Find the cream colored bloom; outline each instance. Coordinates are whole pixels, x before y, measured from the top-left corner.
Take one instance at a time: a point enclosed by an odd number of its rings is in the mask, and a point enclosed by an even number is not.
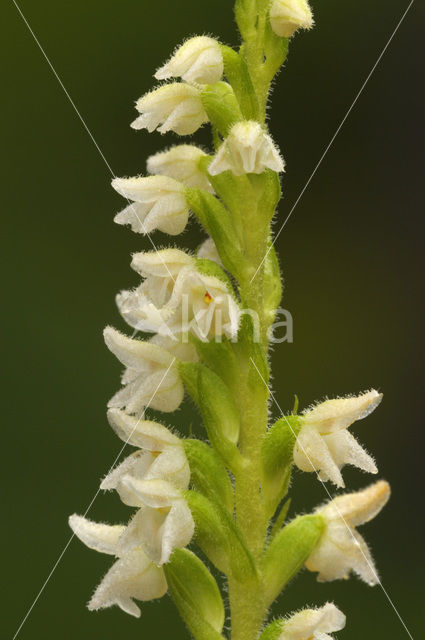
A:
[[[200,169],[200,160],[208,155],[201,149],[193,145],[178,145],[172,147],[166,151],[160,152],[148,158],[147,163],[148,173],[164,175],[176,179],[188,187],[193,188],[200,188],[211,193],[214,191],[204,171]]]
[[[131,265],[133,269],[143,277],[144,281],[135,290],[124,290],[119,293],[116,300],[120,313],[129,325],[140,331],[149,332],[157,332],[163,335],[171,335],[166,322],[173,312],[164,310],[172,295],[176,280],[180,273],[193,267],[195,263],[194,258],[181,250],[171,248],[152,252],[142,252],[134,254]],[[184,357],[181,359],[192,359]]]
[[[217,248],[212,238],[207,238],[200,246],[197,252],[197,257],[203,259],[207,259],[217,263],[218,264],[223,267],[220,257],[218,253]]]
[[[285,37],[290,37],[300,28],[309,29],[314,25],[312,12],[307,0],[273,0],[270,11],[270,18],[272,29],[278,36]]]
[[[202,105],[200,90],[193,86],[183,83],[171,83],[162,86],[141,97],[136,104],[136,108],[141,115],[132,122],[131,126],[135,129],[147,129],[150,133],[156,129],[161,133],[172,131],[180,135],[190,135],[208,121],[208,117]]]
[[[179,235],[187,225],[189,214],[189,209],[184,194],[184,185],[176,180],[165,176],[151,176],[149,177],[116,178],[112,181],[112,185],[116,191],[133,202],[115,216],[114,221],[119,224],[130,225],[134,232],[146,234],[157,229],[171,235]]]
[[[177,369],[177,359],[169,350],[151,340],[145,341],[129,338],[111,327],[107,327],[104,331],[105,342],[108,347],[126,368],[121,380],[124,387],[109,400],[108,407],[113,408],[123,409],[130,414],[141,414],[146,406],[165,412],[175,411],[180,405],[184,396],[184,388]]]
[[[345,615],[332,603],[326,603],[323,607],[319,608],[302,610],[291,616],[283,625],[281,634],[277,640],[333,640],[329,633],[341,630],[345,627],[346,619]]]
[[[197,36],[188,40],[176,50],[174,54],[169,61],[156,72],[155,78],[159,80],[165,80],[172,78],[180,77],[187,82],[191,82],[203,84],[212,84],[221,80],[223,73],[223,60],[219,43],[215,39],[205,36]]]
[[[238,176],[247,173],[259,174],[268,169],[278,172],[284,171],[284,163],[272,139],[264,130],[259,123],[252,121],[243,121],[235,124],[230,131],[229,135],[219,149],[208,170],[211,175],[217,175],[227,170]]]
[[[131,475],[127,475],[121,480],[129,494],[133,495],[138,501],[140,508],[129,524],[119,541],[119,549],[121,554],[126,554],[134,548],[141,545],[149,558],[159,566],[169,561],[170,556],[175,548],[183,548],[189,544],[193,536],[195,526],[191,512],[180,490],[169,482],[159,479],[141,480]]]
[[[139,546],[135,546],[127,553],[121,554],[119,550],[119,540],[126,530],[125,526],[112,526],[93,522],[75,514],[69,518],[69,523],[76,536],[89,547],[101,552],[120,557],[113,565],[97,588],[88,605],[89,610],[96,610],[117,605],[124,611],[136,617],[140,617],[140,608],[134,603],[133,598],[143,601],[147,601],[163,597],[167,590],[167,585],[163,570],[153,563]]]
[[[306,563],[306,567],[311,571],[318,572],[318,581],[329,581],[348,578],[351,571],[355,572],[362,580],[372,586],[377,584],[379,580],[372,557],[366,543],[355,527],[370,521],[378,514],[388,501],[390,494],[390,488],[387,482],[380,481],[359,492],[341,495],[332,500],[324,506],[318,508],[315,513],[319,514],[325,519],[327,526],[317,546]]]
[[[240,317],[239,307],[227,284],[214,276],[207,275],[197,271],[194,258],[176,249],[163,250],[159,251],[155,257],[153,253],[146,254],[142,253],[134,255],[132,266],[146,279],[136,290],[121,292],[117,298],[117,303],[122,315],[131,326],[146,331],[157,331],[159,335],[179,344],[188,333],[192,333],[198,337],[205,340],[224,335],[231,338],[237,334]],[[190,359],[186,356],[179,359]]]
[[[370,473],[377,473],[377,468],[373,459],[361,446],[353,436],[348,432],[348,428],[353,422],[364,418],[374,410],[382,399],[382,394],[372,390],[355,397],[351,397],[328,400],[303,413],[302,419],[302,427],[299,433],[294,450],[294,462],[303,471],[317,471],[321,480],[325,481],[330,480],[337,486],[341,487],[345,486],[340,470],[345,464],[350,464]]]
[[[124,503],[130,506],[140,506],[139,500],[128,488],[123,479],[127,476],[141,480],[147,480],[158,479],[165,480],[177,488],[184,490],[189,487],[190,473],[189,465],[180,439],[162,425],[154,422],[137,419],[117,409],[109,409],[108,418],[111,425],[121,438],[128,444],[140,443],[142,448],[129,456],[106,476],[101,483],[101,489],[110,490],[115,489]]]

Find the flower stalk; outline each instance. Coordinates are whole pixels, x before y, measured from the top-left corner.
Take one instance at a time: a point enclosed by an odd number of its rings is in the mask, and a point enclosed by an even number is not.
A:
[[[231,640],[280,640],[324,638],[345,626],[345,615],[332,603],[268,623],[269,607],[302,568],[318,573],[319,581],[346,578],[353,571],[371,586],[379,581],[368,547],[355,528],[375,517],[389,498],[389,487],[383,480],[358,493],[340,495],[312,513],[288,518],[290,481],[294,466],[344,488],[342,469],[348,463],[370,473],[377,473],[375,462],[347,429],[374,410],[383,396],[374,390],[355,396],[324,401],[298,414],[298,401],[293,413],[270,424],[270,333],[282,295],[282,279],[273,244],[272,223],[281,194],[280,176],[285,164],[265,122],[271,82],[286,58],[290,38],[299,29],[312,27],[312,13],[305,0],[236,0],[235,12],[242,42],[238,52],[205,35],[188,39],[154,75],[159,80],[170,80],[137,100],[138,117],[131,127],[188,136],[208,122],[212,131],[211,153],[192,144],[180,144],[154,154],[147,162],[148,176],[114,179],[112,187],[132,202],[114,218],[140,235],[158,231],[178,237],[195,216],[208,236],[195,254],[175,247],[133,254],[131,266],[143,278],[138,288],[121,291],[116,298],[120,314],[136,335],[130,337],[108,326],[104,333],[106,345],[124,366],[121,388],[109,402],[108,420],[119,437],[136,449],[102,480],[101,489],[115,491],[123,502],[134,510],[127,525],[103,525],[73,514],[69,520],[74,533],[89,547],[117,558],[88,605],[92,610],[114,605],[134,616],[141,615],[134,599],[145,601],[162,597],[167,590],[195,640],[224,640],[225,600],[207,563],[215,566],[227,583]],[[169,415],[180,407],[186,392],[200,412],[205,434],[203,442],[150,419],[150,408]],[[199,548],[208,562],[195,555]]]

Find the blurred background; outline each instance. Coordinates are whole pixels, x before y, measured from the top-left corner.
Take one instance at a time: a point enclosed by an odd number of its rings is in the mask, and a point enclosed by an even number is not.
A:
[[[415,2],[342,129],[277,241],[286,283],[284,305],[294,317],[294,342],[274,349],[274,390],[284,412],[291,409],[295,392],[303,408],[317,399],[377,387],[386,396],[378,411],[354,429],[360,440],[377,457],[381,475],[393,484],[392,500],[384,512],[364,529],[392,605],[380,587],[371,589],[357,580],[320,585],[306,571],[293,582],[273,610],[275,614],[334,600],[348,616],[348,627],[337,637],[402,640],[408,636],[394,609],[417,639],[423,630],[424,567],[424,472],[423,207],[421,200],[423,73],[421,63],[424,9]],[[149,241],[111,222],[123,201],[110,187],[110,171],[77,116],[12,1],[3,4],[3,192],[3,359],[2,408],[5,439],[2,458],[3,527],[3,594],[2,637],[12,638],[68,541],[67,515],[85,511],[121,446],[105,421],[105,402],[119,386],[120,366],[103,345],[102,330],[106,323],[125,328],[114,305],[114,293],[138,282],[129,267],[130,252],[150,249]],[[96,0],[19,2],[21,8],[114,173],[127,176],[144,172],[146,156],[176,142],[176,137],[130,130],[135,100],[153,86],[152,73],[186,36],[209,32],[231,46],[237,43],[231,0],[198,1]],[[287,63],[275,86],[269,124],[287,162],[276,230],[284,220],[408,5],[407,0],[374,0],[366,5],[352,0],[312,0],[317,27],[293,38]],[[28,639],[188,638],[170,600],[144,604],[141,620],[132,619],[115,608],[93,615],[84,606],[111,561],[74,540],[68,547],[17,637]],[[308,511],[327,497],[313,474],[295,474],[294,511]],[[124,521],[130,514],[114,494],[98,495],[88,515],[96,520]],[[184,434],[196,416],[188,402],[172,420]],[[193,249],[203,237],[194,223],[177,242]],[[347,486],[354,489],[370,484],[371,478],[346,469]],[[169,244],[169,238],[159,233],[153,237],[158,246]],[[207,127],[193,139],[208,144]]]

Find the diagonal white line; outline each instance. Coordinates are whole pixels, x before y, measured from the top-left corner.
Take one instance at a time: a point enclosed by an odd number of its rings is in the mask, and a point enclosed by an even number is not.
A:
[[[54,75],[67,97],[75,112],[96,148],[111,174],[113,178],[117,178],[115,174],[98,144],[88,126],[84,120],[66,88],[35,34],[17,3],[16,0],[12,0],[13,3],[41,52]],[[131,207],[134,214],[144,231],[144,233],[148,238],[153,248],[158,255],[172,280],[176,282],[168,267],[163,259],[150,235],[146,230],[144,224],[140,219],[135,207],[135,203],[130,201],[126,198],[127,202]]]
[[[56,561],[42,586],[27,612],[14,635],[12,640],[15,640],[39,599],[52,576],[62,559],[72,541],[75,536],[74,532],[70,537]],[[112,471],[131,438],[139,423],[144,417],[144,413],[135,424],[134,428],[124,443],[109,469],[108,474]],[[148,402],[145,408],[147,410],[161,385],[175,361],[177,357],[173,357],[172,361],[166,370]],[[95,501],[101,490],[99,488],[90,502],[83,515],[84,518],[87,515]]]
[[[261,268],[268,255],[291,216],[308,187],[313,178],[332,145],[346,121],[361,95],[367,84],[381,60],[390,44],[413,4],[415,0],[411,0],[379,56],[362,85],[355,98],[328,144],[319,160],[292,207],[283,223],[278,231],[251,279],[250,284],[252,282]]]
[[[371,570],[389,603],[393,609],[402,625],[411,640],[413,640],[413,637],[410,632],[388,593],[384,587],[373,565],[372,565],[360,546],[346,520],[338,507],[334,505],[339,516],[346,527],[353,541]],[[268,390],[272,399],[278,408],[282,416],[285,420],[295,438],[297,437],[287,418],[284,414],[272,391],[263,377],[251,356],[250,359],[263,383]],[[319,473],[315,467],[308,453],[304,448],[301,443],[298,444],[308,460],[312,468],[330,500],[334,499],[333,498],[324,482],[320,477]]]

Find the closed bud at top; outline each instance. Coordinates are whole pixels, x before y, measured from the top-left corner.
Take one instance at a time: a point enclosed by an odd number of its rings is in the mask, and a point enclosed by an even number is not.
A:
[[[169,61],[156,72],[155,78],[159,80],[164,80],[175,77],[180,77],[187,82],[192,82],[202,84],[206,84],[218,82],[221,78],[223,74],[223,60],[219,43],[215,39],[205,36],[197,36],[188,40],[176,50],[174,54]]]
[[[355,527],[368,522],[376,516],[386,504],[390,496],[390,488],[388,482],[380,481],[359,492],[340,495],[323,506],[318,508],[315,513],[323,518],[326,523],[326,528],[318,544],[306,562],[307,569],[318,572],[318,580],[322,582],[348,578],[352,570],[364,581],[371,586],[378,584],[379,580],[371,554],[363,537],[356,531]]]
[[[332,636],[328,633],[338,631],[345,627],[346,619],[345,615],[332,603],[326,603],[322,608],[306,609],[298,612],[293,615],[287,620],[282,621],[281,634],[276,636],[276,640],[332,640]]]
[[[156,129],[161,133],[172,131],[180,135],[191,135],[203,124],[209,120],[202,104],[200,91],[196,87],[183,83],[171,83],[160,87],[142,96],[136,103],[136,107],[141,115],[130,125],[135,129],[147,129],[150,133]]]
[[[311,8],[306,0],[273,0],[270,12],[270,20],[273,31],[279,36],[290,38],[299,28],[310,29],[314,23]]]
[[[243,121],[235,124],[231,129],[229,135],[220,148],[210,165],[208,170],[211,175],[217,175],[227,170],[238,176],[247,173],[263,173],[267,168],[277,172],[284,171],[284,163],[270,136],[265,132],[259,123],[252,121]]]
[[[130,225],[134,232],[146,234],[156,229],[172,235],[177,235],[183,231],[188,221],[189,209],[184,194],[184,186],[176,180],[165,176],[152,176],[148,177],[116,178],[112,181],[113,188],[123,196],[134,201],[116,215],[114,221],[119,224]]]
[[[149,157],[147,163],[147,168],[150,174],[159,174],[173,178],[192,188],[200,188],[213,193],[213,189],[207,177],[200,167],[200,160],[208,155],[199,148],[193,145],[177,145],[164,152],[161,152]]]

